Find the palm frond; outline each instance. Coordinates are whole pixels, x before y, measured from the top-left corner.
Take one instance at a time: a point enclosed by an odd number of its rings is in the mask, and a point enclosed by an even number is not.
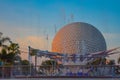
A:
[[[0,34],[0,39],[3,33],[1,31]]]
[[[1,43],[2,41],[3,43],[7,41],[10,41],[10,38],[8,37],[4,37],[1,39]]]

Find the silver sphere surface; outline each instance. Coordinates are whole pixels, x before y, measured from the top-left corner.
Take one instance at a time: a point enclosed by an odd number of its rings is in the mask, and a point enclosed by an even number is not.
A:
[[[52,43],[52,51],[55,52],[61,53],[76,54],[76,53],[83,54],[88,54],[100,51],[102,51],[106,50],[106,43],[104,38],[100,31],[90,24],[82,22],[76,22],[69,24],[60,29],[55,36]]]

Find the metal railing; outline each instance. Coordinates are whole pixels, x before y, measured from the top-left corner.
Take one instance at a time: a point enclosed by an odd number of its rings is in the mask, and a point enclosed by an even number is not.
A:
[[[51,76],[59,76],[57,77],[62,76],[67,76],[70,77],[68,76],[72,77],[70,76],[79,77],[120,77],[120,65],[109,66],[107,65],[102,66],[94,65],[90,66],[76,65],[60,65],[58,66],[35,66],[37,67],[33,66],[0,66],[0,78],[11,78],[26,77],[36,77]]]

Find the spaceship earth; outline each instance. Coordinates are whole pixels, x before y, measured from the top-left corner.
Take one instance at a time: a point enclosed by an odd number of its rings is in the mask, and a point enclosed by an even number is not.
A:
[[[77,54],[75,53],[82,54],[88,54],[100,51],[106,50],[106,43],[104,38],[100,31],[90,24],[82,22],[75,22],[70,24],[69,24],[60,29],[55,36],[52,43],[52,50],[53,52],[72,54]]]

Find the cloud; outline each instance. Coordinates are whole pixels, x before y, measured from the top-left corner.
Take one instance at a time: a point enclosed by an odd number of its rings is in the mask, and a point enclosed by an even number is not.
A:
[[[30,36],[22,38],[17,38],[16,40],[21,46],[22,47],[26,46],[30,46],[34,48],[45,49],[46,49],[47,43],[47,42],[44,37]]]
[[[12,39],[14,40],[15,39],[19,37],[25,37],[29,35],[33,35],[37,34],[36,31],[38,30],[33,27],[25,25],[23,26],[18,25],[14,24],[7,23],[1,22],[0,23],[0,32],[4,33],[3,34],[3,35],[8,36]]]
[[[116,33],[106,33],[102,34],[107,38],[110,39],[113,38],[111,39],[115,38],[119,38],[119,36],[120,34]]]
[[[106,33],[102,34],[104,35],[107,45],[108,49],[116,47],[120,47],[120,34],[118,33]]]
[[[43,50],[49,50],[50,52],[51,42],[47,43],[49,42],[45,39],[45,37],[40,36],[42,37],[34,36],[29,36],[27,37],[22,38],[18,38],[17,37],[16,42],[19,43],[20,47],[20,49],[24,52],[20,55],[24,58],[22,59],[26,59],[28,55],[27,56],[28,50],[28,46],[31,46],[33,48]]]

